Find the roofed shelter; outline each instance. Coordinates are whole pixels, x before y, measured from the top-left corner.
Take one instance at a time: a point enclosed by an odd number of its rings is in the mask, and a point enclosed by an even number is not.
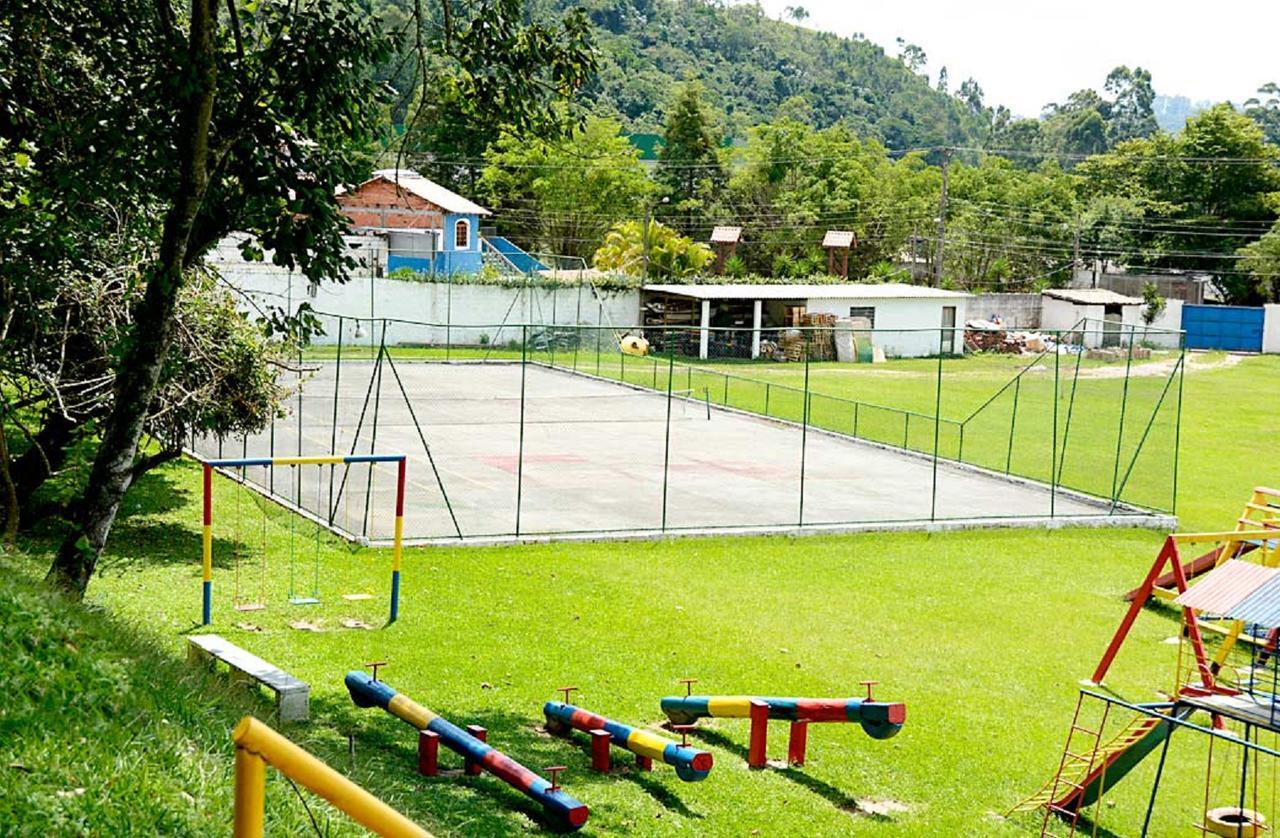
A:
[[[1141,314],[1144,300],[1123,295],[1111,290],[1110,289],[1053,289],[1042,292],[1041,325],[1043,329],[1064,332],[1084,327],[1083,344],[1086,348],[1113,347],[1128,343],[1125,334],[1131,337],[1136,329],[1142,326]]]
[[[647,285],[642,288],[642,309],[647,327],[687,327],[698,331],[698,357],[760,357],[762,335],[801,325],[805,314],[829,314],[840,320],[863,321],[863,327],[878,331],[875,341],[891,357],[918,357],[938,354],[940,345],[944,354],[963,352],[963,341],[953,329],[965,320],[969,294],[901,283],[846,283],[838,284],[785,284],[763,285],[743,284]]]

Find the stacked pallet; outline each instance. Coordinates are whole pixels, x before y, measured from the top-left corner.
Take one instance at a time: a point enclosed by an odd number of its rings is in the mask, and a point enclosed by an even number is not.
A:
[[[811,314],[805,314],[805,325],[808,329],[809,349],[809,359],[817,361],[828,361],[835,359],[835,350],[834,329],[838,318],[833,314]]]

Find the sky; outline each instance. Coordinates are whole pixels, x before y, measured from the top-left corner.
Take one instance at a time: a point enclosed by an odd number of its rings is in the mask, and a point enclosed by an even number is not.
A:
[[[777,19],[788,6],[802,6],[811,15],[802,25],[847,36],[860,33],[895,57],[898,36],[923,48],[929,57],[928,74],[936,83],[938,68],[946,66],[952,91],[966,78],[973,76],[985,92],[987,105],[1005,105],[1020,116],[1036,116],[1046,103],[1065,100],[1071,92],[1087,86],[1101,91],[1106,76],[1116,65],[1141,66],[1151,71],[1157,94],[1187,96],[1194,101],[1230,99],[1239,105],[1263,83],[1280,80],[1275,38],[1280,31],[1280,3],[1276,0],[1222,0],[1208,5],[1180,0],[1073,0],[1071,4],[1038,0],[915,0],[912,4],[855,0],[761,0],[768,15]]]

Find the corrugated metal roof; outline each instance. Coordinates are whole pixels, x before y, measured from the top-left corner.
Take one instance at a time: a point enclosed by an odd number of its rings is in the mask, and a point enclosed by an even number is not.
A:
[[[1230,560],[1213,570],[1199,582],[1175,599],[1176,604],[1215,614],[1224,614],[1262,586],[1275,578],[1280,570],[1241,560]]]
[[[1280,577],[1275,577],[1262,585],[1228,611],[1225,616],[1269,628],[1280,626]]]
[[[1110,289],[1052,289],[1041,292],[1045,296],[1078,304],[1091,305],[1139,305],[1143,303],[1141,299],[1125,296]]]
[[[952,299],[969,298],[969,294],[901,283],[817,284],[696,284],[684,285],[662,284],[644,286],[645,291],[670,294],[698,299],[725,300],[790,299]]]
[[[490,215],[490,211],[479,205],[459,195],[410,169],[382,169],[374,171],[372,180],[383,179],[397,184],[402,188],[434,204],[447,212],[465,214]]]

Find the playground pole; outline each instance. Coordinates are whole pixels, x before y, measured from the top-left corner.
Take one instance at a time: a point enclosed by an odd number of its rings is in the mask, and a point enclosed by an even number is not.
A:
[[[203,575],[202,592],[203,605],[202,612],[202,625],[209,625],[211,621],[212,558],[212,466],[206,463],[203,468],[203,509],[202,542]]]

